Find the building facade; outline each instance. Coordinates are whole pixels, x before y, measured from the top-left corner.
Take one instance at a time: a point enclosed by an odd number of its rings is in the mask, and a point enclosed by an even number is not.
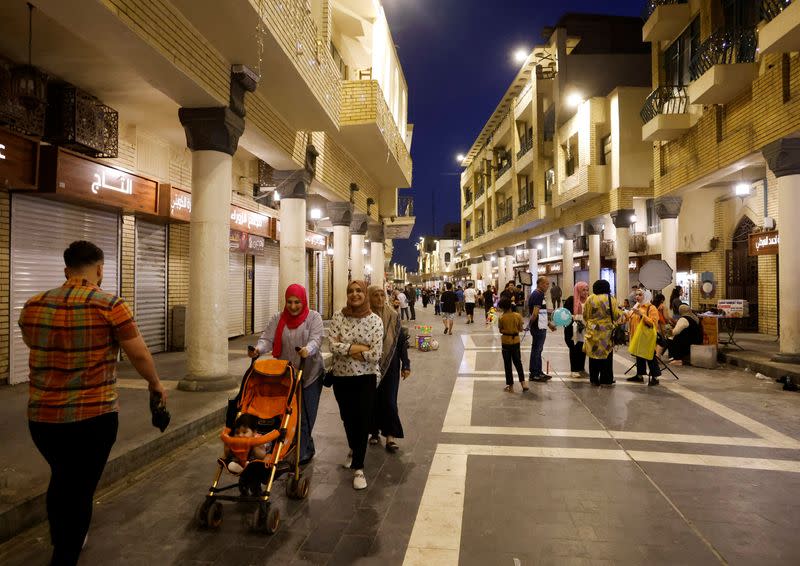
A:
[[[0,381],[18,383],[27,380],[27,353],[15,324],[27,296],[59,284],[63,276],[62,250],[74,239],[91,239],[106,252],[104,288],[127,299],[152,352],[186,347],[190,361],[184,389],[208,389],[227,385],[227,338],[259,331],[282,306],[282,289],[294,281],[307,285],[311,306],[326,316],[342,305],[348,277],[385,281],[394,238],[407,238],[414,224],[413,209],[397,193],[411,184],[411,127],[407,120],[408,90],[381,4],[331,0],[260,2],[238,1],[222,14],[217,2],[124,0],[112,3],[88,3],[79,10],[58,1],[38,1],[35,8],[14,0],[0,6],[0,282],[0,359]]]

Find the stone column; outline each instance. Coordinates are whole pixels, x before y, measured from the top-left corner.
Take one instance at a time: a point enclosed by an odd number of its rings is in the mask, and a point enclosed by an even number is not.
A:
[[[348,274],[350,234],[350,227],[352,220],[352,204],[348,202],[334,202],[328,204],[328,212],[333,228],[333,306],[334,312],[343,308],[346,304],[346,290],[348,282]]]
[[[589,251],[589,281],[590,289],[595,281],[599,280],[601,267],[600,246],[600,239],[603,228],[602,222],[593,220],[584,223],[584,230],[587,235]]]
[[[384,268],[385,259],[384,244],[384,238],[383,227],[380,225],[370,227],[368,231],[370,236],[370,263],[372,271],[371,278],[373,285],[377,285],[382,287],[385,285]]]
[[[616,257],[616,296],[622,301],[628,294],[630,289],[629,266],[629,254],[631,218],[635,211],[632,209],[621,209],[611,213],[612,220],[616,229],[615,255]]]
[[[516,247],[505,247],[506,259],[506,282],[509,281],[515,280],[515,272],[514,265],[516,262]]]
[[[483,280],[484,284],[483,287],[484,291],[489,285],[492,285],[492,258],[491,254],[483,254]]]
[[[534,238],[526,240],[526,246],[529,253],[529,270],[532,276],[533,286],[535,286],[538,275],[538,245],[539,241]]]
[[[305,285],[306,260],[305,255],[306,199],[306,185],[302,181],[295,184],[292,190],[287,195],[281,194],[280,209],[281,230],[280,237],[280,261],[278,294],[283,299],[285,289],[292,284]],[[309,288],[308,293],[312,293]]]
[[[674,196],[672,197],[660,197],[655,200],[655,210],[660,219],[661,229],[661,258],[668,263],[673,270],[673,274],[672,283],[662,290],[668,300],[676,283],[677,263],[678,225],[678,217],[680,213],[682,201],[681,197]],[[666,307],[671,310],[671,304]]]
[[[501,248],[496,251],[498,272],[497,277],[497,284],[500,291],[504,289],[507,282],[506,275],[506,255],[505,248]]]
[[[219,274],[228,274],[231,194],[232,186],[232,156],[237,150],[239,138],[244,130],[244,94],[255,90],[258,78],[248,68],[238,65],[233,67],[231,75],[231,98],[229,107],[195,108],[180,108],[178,117],[185,130],[187,146],[192,152],[192,216],[190,225],[189,274],[189,293],[187,310],[186,333],[187,374],[178,384],[179,389],[193,391],[215,391],[229,389],[237,384],[237,378],[228,374],[227,303],[228,278]]]
[[[564,299],[573,293],[575,281],[574,270],[574,239],[580,235],[581,229],[580,225],[572,225],[559,230],[559,235],[565,239],[562,245],[562,276],[563,276],[561,288]]]
[[[470,270],[470,274],[471,280],[475,283],[476,289],[477,287],[478,275],[479,271],[479,267],[482,262],[482,258],[478,257],[469,259]]]
[[[777,178],[778,202],[778,215],[777,222],[780,237],[778,257],[779,270],[778,293],[778,301],[780,306],[779,329],[780,352],[773,360],[788,363],[800,363],[800,293],[796,291],[797,277],[800,272],[800,224],[796,217],[800,207],[800,138],[784,138],[764,147],[763,153],[769,167]]]
[[[368,223],[367,215],[359,214],[355,214],[353,222],[351,225],[350,266],[350,274],[351,280],[364,280],[364,271],[365,257],[363,252]]]

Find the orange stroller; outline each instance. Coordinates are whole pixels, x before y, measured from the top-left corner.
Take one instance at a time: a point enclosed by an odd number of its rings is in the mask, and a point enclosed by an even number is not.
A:
[[[254,530],[271,534],[276,532],[280,523],[280,509],[271,506],[271,494],[275,479],[288,473],[286,492],[291,499],[305,499],[309,490],[309,479],[302,475],[299,464],[300,452],[302,379],[303,365],[297,370],[287,361],[269,359],[252,361],[244,376],[237,396],[229,402],[225,425],[221,438],[232,458],[244,469],[238,474],[238,483],[219,487],[222,472],[228,473],[228,462],[222,458],[217,460],[218,467],[215,478],[205,498],[197,508],[195,518],[200,527],[216,529],[221,525],[223,516],[222,500],[258,504],[252,515],[251,526]],[[234,423],[241,414],[251,415],[257,418],[257,429],[252,437],[232,436]],[[262,459],[248,459],[252,447],[267,445],[267,455]],[[238,487],[239,495],[226,495],[222,493]]]

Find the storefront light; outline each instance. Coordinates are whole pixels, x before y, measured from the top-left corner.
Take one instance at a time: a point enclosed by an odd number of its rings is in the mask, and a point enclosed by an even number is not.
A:
[[[747,183],[738,183],[735,187],[735,195],[741,197],[745,197],[750,195],[751,191],[751,185]]]
[[[332,247],[328,247],[326,251],[327,255],[332,256],[334,255],[334,250]]]
[[[310,212],[310,218],[313,220],[317,220],[321,219],[322,215],[322,213],[321,209],[317,208],[313,208]]]
[[[563,239],[565,238],[561,237],[558,239],[558,243],[561,244],[563,244],[565,240]]]

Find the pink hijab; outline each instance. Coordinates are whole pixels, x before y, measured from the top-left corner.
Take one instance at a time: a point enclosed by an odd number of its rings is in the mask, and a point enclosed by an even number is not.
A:
[[[584,282],[577,282],[574,287],[574,292],[573,299],[574,297],[573,312],[574,315],[582,315],[583,307],[583,303],[580,299],[580,292],[584,289],[588,290],[589,288],[588,283]]]

